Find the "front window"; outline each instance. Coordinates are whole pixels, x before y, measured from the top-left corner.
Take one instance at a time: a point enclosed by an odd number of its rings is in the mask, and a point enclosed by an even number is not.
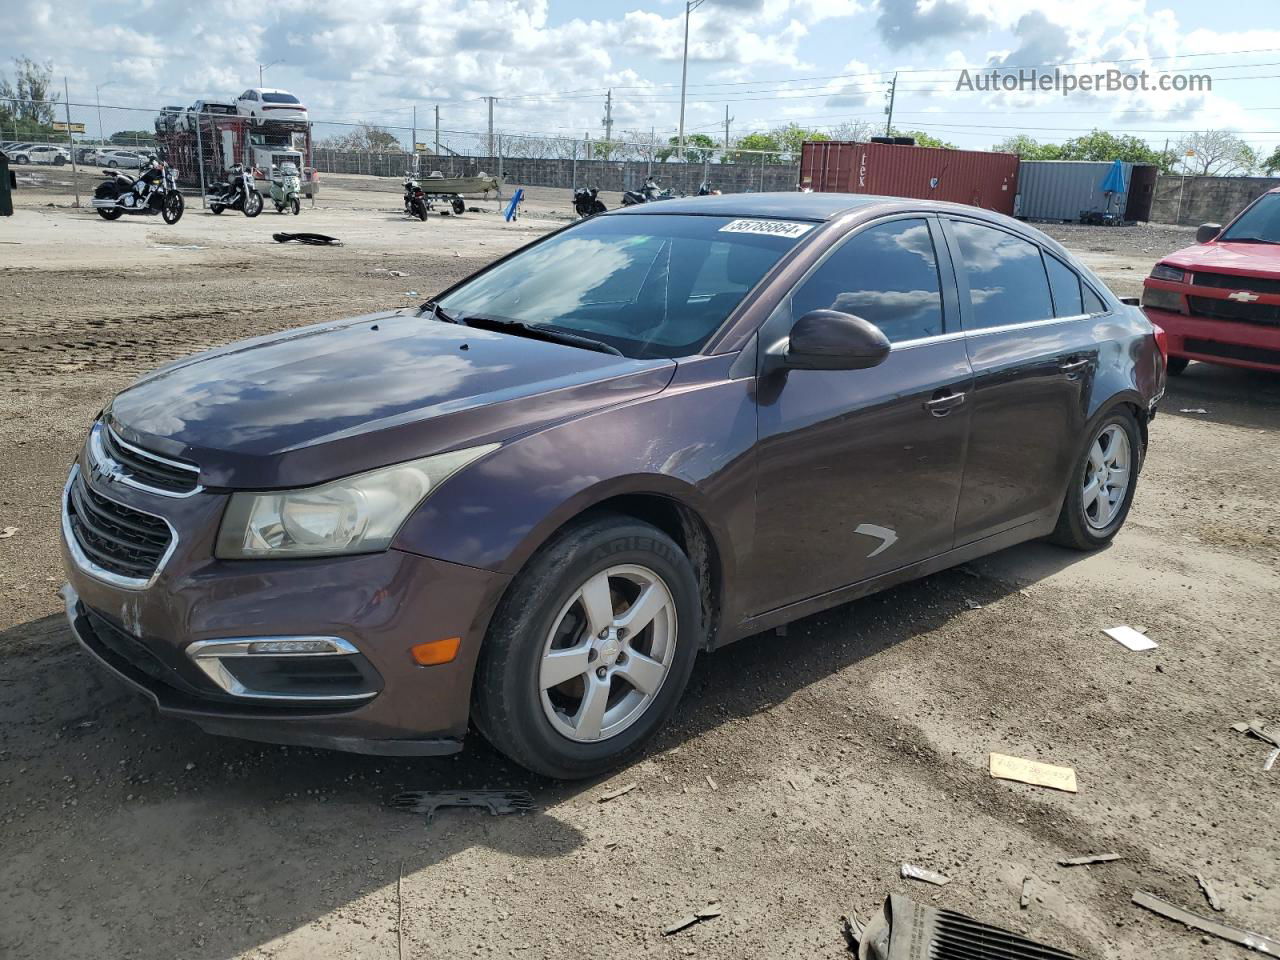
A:
[[[1280,194],[1266,194],[1244,212],[1237,221],[1228,228],[1220,238],[1220,242],[1243,242],[1280,244]]]
[[[267,103],[286,104],[299,104],[299,100],[294,95],[286,93],[264,93],[262,96],[262,101]]]
[[[688,356],[697,352],[770,268],[815,225],[791,221],[679,215],[643,214],[596,217],[518,254],[454,290],[440,301],[440,307],[457,318],[487,317],[577,334],[607,343],[629,357],[643,358]]]

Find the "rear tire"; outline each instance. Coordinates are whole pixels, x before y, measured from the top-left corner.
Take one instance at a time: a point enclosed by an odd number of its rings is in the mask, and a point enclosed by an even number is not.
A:
[[[460,198],[454,198],[451,202],[451,207],[455,215],[460,215],[464,213],[466,208],[465,202]]]
[[[113,221],[117,219],[121,216],[123,211],[118,209],[104,208],[97,208],[96,211],[100,217],[108,221]]]
[[[684,691],[703,640],[700,593],[692,564],[674,541],[658,529],[628,517],[609,514],[576,524],[541,549],[514,580],[490,624],[475,676],[472,715],[477,727],[498,750],[533,772],[559,779],[587,778],[605,772],[638,752],[669,718]],[[570,653],[571,663],[561,658],[564,681],[551,687],[542,686],[549,657]],[[644,609],[643,622],[630,634],[626,615]],[[594,691],[602,698],[593,723],[588,703]]]
[[[1100,419],[1089,434],[1088,440],[1076,459],[1056,527],[1049,539],[1057,544],[1079,550],[1096,550],[1108,544],[1120,530],[1131,507],[1143,458],[1142,440],[1134,416],[1128,407],[1117,407]],[[1116,465],[1124,462],[1124,493],[1114,490],[1117,476]]]
[[[420,199],[416,199],[412,201],[412,215],[418,217],[421,221],[425,221],[428,216],[428,210],[426,202]]]
[[[223,211],[225,209],[223,205],[215,203],[211,203],[209,206],[209,211],[215,215],[220,215]]]
[[[1177,376],[1182,374],[1188,367],[1190,361],[1188,357],[1170,356],[1167,360],[1166,370],[1169,376]]]

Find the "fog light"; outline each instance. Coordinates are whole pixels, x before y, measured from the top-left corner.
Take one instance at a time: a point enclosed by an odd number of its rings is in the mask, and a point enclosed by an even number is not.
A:
[[[330,640],[322,638],[301,638],[297,639],[278,639],[253,641],[248,645],[247,653],[251,655],[292,655],[305,654],[316,655],[346,653]]]
[[[456,657],[460,646],[461,638],[457,636],[423,643],[411,647],[410,653],[417,664],[425,666],[443,664],[453,661]]]

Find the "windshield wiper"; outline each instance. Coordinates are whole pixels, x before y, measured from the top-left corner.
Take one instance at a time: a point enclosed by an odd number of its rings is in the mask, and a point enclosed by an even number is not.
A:
[[[466,325],[464,320],[454,317],[448,313],[434,301],[428,301],[421,305],[421,309],[427,312],[435,319],[444,322],[453,324]]]
[[[528,324],[520,321],[474,315],[455,322],[462,322],[469,326],[492,329],[497,331],[508,332],[533,338],[591,350],[617,356],[624,356],[621,352],[610,344],[584,336],[542,326]]]
[[[1225,237],[1219,242],[1232,243],[1258,243],[1272,245],[1280,244],[1280,239],[1276,240],[1272,240],[1254,236],[1247,236],[1245,237]]]

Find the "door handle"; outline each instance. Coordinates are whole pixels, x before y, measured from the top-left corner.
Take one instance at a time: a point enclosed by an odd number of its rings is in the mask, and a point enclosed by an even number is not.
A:
[[[946,416],[950,411],[964,402],[965,398],[965,393],[938,393],[930,400],[924,402],[922,407],[936,417]]]
[[[1065,361],[1059,364],[1060,370],[1067,375],[1068,379],[1073,379],[1077,377],[1079,373],[1089,366],[1092,361],[1088,358]]]

